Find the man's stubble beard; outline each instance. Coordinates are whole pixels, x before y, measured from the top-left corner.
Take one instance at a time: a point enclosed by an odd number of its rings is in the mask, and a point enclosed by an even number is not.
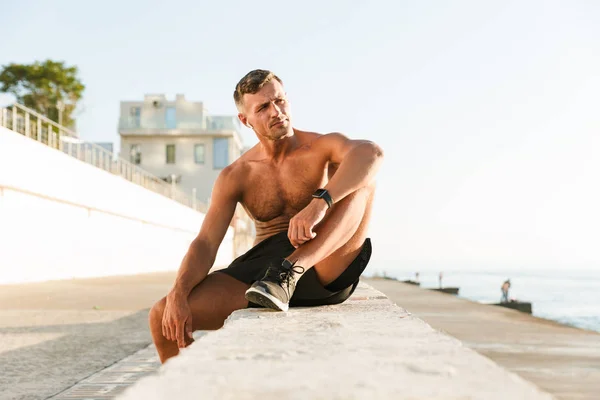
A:
[[[293,134],[293,130],[289,124],[286,128],[286,126],[282,126],[271,131],[269,136],[274,140],[277,140],[282,139],[286,137],[291,137]]]

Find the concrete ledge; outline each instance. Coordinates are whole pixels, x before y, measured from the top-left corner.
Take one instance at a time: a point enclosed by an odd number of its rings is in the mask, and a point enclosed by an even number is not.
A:
[[[293,309],[286,314],[259,309],[237,311],[229,317],[223,329],[204,334],[191,346],[165,364],[156,375],[143,378],[121,395],[118,399],[257,399],[364,399],[368,398],[387,399],[523,399],[532,400],[553,398],[532,384],[503,369],[490,360],[463,346],[459,341],[434,330],[430,326],[393,304],[380,292],[362,283],[351,299],[342,305],[313,308]]]

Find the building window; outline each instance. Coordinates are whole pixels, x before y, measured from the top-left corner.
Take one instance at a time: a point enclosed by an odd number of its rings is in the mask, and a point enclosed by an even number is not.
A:
[[[138,144],[132,144],[130,148],[130,162],[137,165],[141,164],[141,146]]]
[[[175,164],[175,145],[173,144],[169,144],[167,145],[166,146],[166,163],[169,164]]]
[[[130,124],[132,128],[139,128],[141,124],[141,108],[139,107],[131,107],[130,110]]]
[[[205,162],[205,148],[204,144],[196,144],[194,147],[194,155],[195,163],[198,164],[204,164]]]
[[[175,129],[177,125],[176,120],[176,108],[174,107],[167,107],[165,113],[165,125],[167,129]]]
[[[225,167],[229,164],[229,142],[228,138],[213,138],[213,169],[221,169]]]

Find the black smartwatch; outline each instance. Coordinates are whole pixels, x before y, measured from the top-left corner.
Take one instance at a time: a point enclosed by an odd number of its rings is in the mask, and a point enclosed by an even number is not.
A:
[[[315,191],[315,193],[311,196],[314,198],[319,198],[324,199],[327,204],[329,209],[330,208],[331,208],[333,204],[333,201],[328,191],[325,189],[320,188]]]

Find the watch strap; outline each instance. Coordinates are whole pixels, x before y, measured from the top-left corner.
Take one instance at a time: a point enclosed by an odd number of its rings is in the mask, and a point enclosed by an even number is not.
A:
[[[331,208],[333,204],[333,200],[329,193],[326,189],[318,189],[313,195],[314,198],[321,198],[327,202],[328,208]]]

